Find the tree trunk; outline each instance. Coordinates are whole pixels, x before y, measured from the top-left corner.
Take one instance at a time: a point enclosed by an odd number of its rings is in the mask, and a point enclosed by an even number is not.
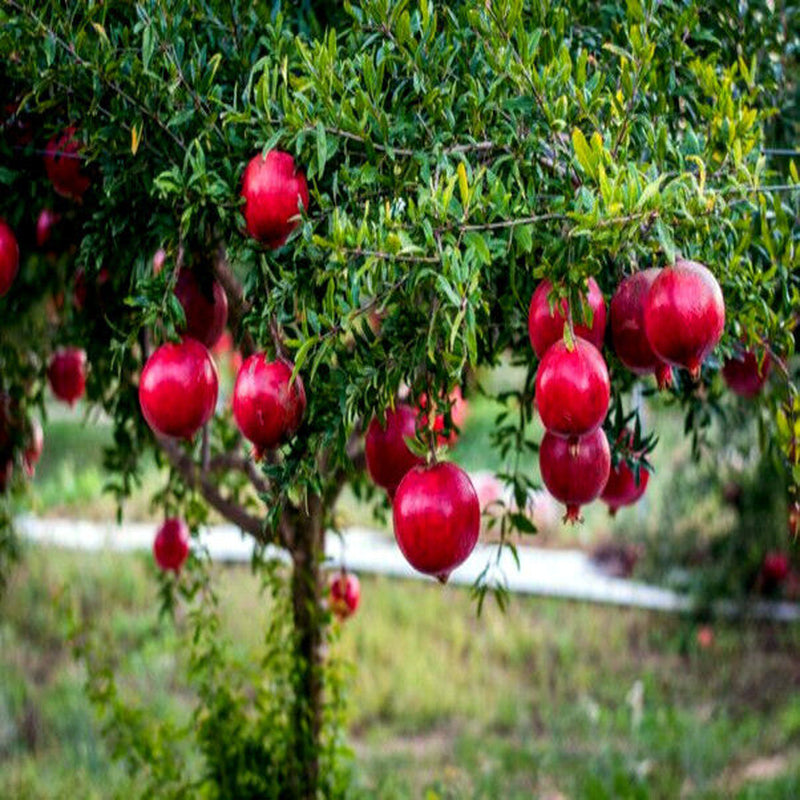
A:
[[[317,495],[308,498],[308,511],[298,516],[295,528],[292,555],[293,564],[292,591],[296,665],[293,727],[295,739],[295,769],[293,797],[305,800],[315,800],[319,783],[319,759],[323,704],[323,633],[322,592],[320,562],[323,557],[324,541],[322,501]]]

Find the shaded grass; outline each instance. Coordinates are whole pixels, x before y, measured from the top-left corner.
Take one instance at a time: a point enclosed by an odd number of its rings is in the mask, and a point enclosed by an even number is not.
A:
[[[360,612],[345,625],[334,653],[355,665],[349,687],[350,731],[356,754],[354,796],[389,798],[519,798],[559,793],[565,797],[794,797],[800,783],[800,629],[760,625],[717,626],[714,647],[703,651],[696,645],[694,628],[683,620],[644,612],[516,597],[505,615],[489,605],[478,619],[467,591],[433,584],[364,577]],[[82,688],[84,673],[71,659],[68,643],[71,610],[77,607],[101,618],[120,657],[120,684],[158,718],[186,719],[193,697],[185,682],[182,648],[171,624],[158,621],[155,571],[148,557],[102,553],[90,555],[31,549],[0,606],[0,797],[130,797],[134,792],[130,777],[110,761]],[[216,582],[220,590],[222,627],[243,658],[255,658],[271,608],[259,595],[257,581],[245,567],[219,568]],[[779,755],[782,769],[768,780],[747,783],[740,777],[751,760]]]

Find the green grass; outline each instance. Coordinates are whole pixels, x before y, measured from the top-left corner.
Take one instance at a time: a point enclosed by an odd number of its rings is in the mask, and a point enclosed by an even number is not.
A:
[[[505,615],[490,605],[478,619],[467,591],[435,584],[363,578],[362,608],[344,627],[336,651],[354,666],[349,684],[350,736],[356,755],[354,796],[383,798],[676,797],[797,797],[800,793],[800,628],[758,625],[716,626],[714,647],[701,651],[690,624],[674,617],[547,600],[514,599]],[[0,798],[127,797],[134,791],[122,767],[111,763],[82,688],[84,675],[72,659],[68,643],[70,610],[76,606],[104,620],[112,645],[121,649],[120,684],[161,718],[185,718],[190,702],[178,640],[170,624],[157,620],[157,587],[153,567],[146,555],[80,554],[29,549],[0,607]],[[219,568],[222,628],[244,658],[255,655],[269,610],[247,568]]]

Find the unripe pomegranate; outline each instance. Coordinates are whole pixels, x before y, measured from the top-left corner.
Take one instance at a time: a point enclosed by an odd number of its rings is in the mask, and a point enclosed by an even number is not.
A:
[[[57,193],[69,199],[81,201],[90,184],[90,179],[81,172],[82,160],[81,152],[82,146],[76,136],[76,130],[75,126],[70,126],[59,135],[54,136],[47,144],[44,159],[46,173]]]
[[[788,576],[790,571],[790,563],[787,554],[779,551],[771,551],[765,554],[762,566],[762,574],[766,583],[772,586],[778,585],[784,582]]]
[[[393,504],[394,534],[401,551],[410,564],[420,572],[436,577],[442,582],[446,582],[452,570],[465,561],[477,543],[480,527],[480,507],[477,494],[467,474],[453,463],[442,462],[429,466],[417,466],[407,472],[397,489]]]
[[[357,610],[360,600],[360,583],[358,577],[352,573],[342,571],[332,577],[329,586],[329,605],[332,612],[341,620],[351,616]]]
[[[4,220],[0,219],[0,297],[4,296],[9,290],[17,274],[19,266],[19,249],[17,240],[13,231],[10,227]]]
[[[84,350],[73,347],[58,349],[51,358],[47,373],[51,388],[55,396],[60,400],[72,405],[84,394],[86,379],[86,354]]]
[[[639,470],[639,480],[637,484],[635,472],[622,460],[617,466],[611,468],[607,482],[601,494],[601,498],[609,507],[610,514],[614,516],[619,508],[624,506],[633,505],[644,495],[649,479],[649,472],[643,468]]]
[[[23,467],[28,477],[32,478],[35,472],[35,468],[43,452],[44,440],[43,433],[41,425],[37,419],[33,418],[30,424],[30,430],[29,435],[25,449],[23,453]]]
[[[207,280],[201,280],[192,270],[180,269],[175,289],[175,294],[183,308],[186,319],[185,334],[210,348],[214,346],[221,336],[227,322],[228,310],[228,298],[222,286],[215,278],[207,275]]]
[[[41,210],[37,219],[36,230],[36,243],[39,248],[43,247],[51,240],[53,228],[60,220],[62,215],[56,213],[49,209],[45,208]]]
[[[200,342],[186,337],[181,343],[167,343],[158,348],[148,359],[142,371],[139,388],[139,401],[144,416],[151,429],[166,436],[190,439],[213,416],[218,394],[218,378],[215,365],[207,349]]]
[[[567,318],[567,300],[564,298],[559,301],[551,313],[549,297],[553,287],[549,279],[544,279],[538,285],[531,298],[528,317],[528,326],[530,341],[537,356],[540,360],[552,345],[563,337],[564,328]],[[592,312],[592,322],[591,327],[574,323],[574,332],[576,336],[583,338],[592,343],[598,349],[602,348],[606,324],[606,305],[601,291],[594,278],[588,278],[588,294],[584,298]],[[578,309],[573,309],[573,322],[577,323],[580,316]]]
[[[381,424],[377,417],[373,418],[368,426],[365,443],[365,453],[368,473],[374,482],[385,489],[392,499],[398,486],[410,469],[424,463],[423,459],[412,452],[406,444],[406,439],[414,439],[416,433],[418,412],[407,404],[399,403],[393,408],[386,411],[385,424]]]
[[[639,271],[621,281],[610,303],[610,321],[613,347],[621,362],[634,373],[640,375],[655,374],[660,388],[665,388],[671,384],[671,368],[659,359],[651,347],[645,332],[644,319],[644,302],[651,286],[662,270],[653,268]]]
[[[190,548],[190,535],[188,527],[184,520],[177,518],[168,518],[157,531],[153,546],[154,557],[158,566],[164,571],[173,571],[178,573],[188,557]]]
[[[610,450],[606,436],[602,428],[598,428],[573,442],[547,432],[543,438],[540,446],[539,461],[542,480],[552,496],[566,505],[565,522],[581,521],[580,506],[590,503],[600,495],[608,480],[611,465]]]
[[[654,352],[664,361],[671,365],[688,369],[692,378],[696,380],[699,376],[702,363],[720,340],[725,325],[725,310],[722,292],[717,280],[705,266],[695,262],[678,259],[674,267],[665,269],[656,277],[645,299],[644,315],[646,336]]]
[[[277,150],[269,150],[264,158],[260,153],[251,159],[244,172],[242,194],[245,201],[244,212],[247,229],[251,236],[272,249],[281,247],[297,225],[301,202],[304,209],[308,209],[310,197],[305,176],[295,165],[293,157],[288,153]]]
[[[579,437],[591,432],[603,422],[608,409],[610,398],[610,381],[605,361],[597,348],[585,340],[576,338],[570,351],[562,340],[552,345],[541,361],[536,378],[535,397],[542,423],[549,432],[562,437]]]
[[[233,394],[233,412],[237,425],[244,436],[254,444],[254,457],[259,460],[265,451],[273,449],[291,438],[300,427],[306,407],[306,398],[302,380],[299,374],[291,383],[293,365],[281,358],[270,362],[264,353],[257,353],[246,359],[238,373]]]
[[[771,365],[771,357],[766,353],[762,361],[753,351],[745,351],[737,357],[726,360],[722,370],[723,378],[730,389],[736,394],[745,398],[753,398],[761,391],[767,379]]]

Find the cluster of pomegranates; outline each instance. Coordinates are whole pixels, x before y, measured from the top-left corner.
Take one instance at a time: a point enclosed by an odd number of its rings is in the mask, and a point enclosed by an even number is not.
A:
[[[431,428],[429,434],[436,444],[454,443],[457,429],[465,418],[466,404],[458,388],[450,395],[450,417],[455,428],[449,435],[445,433],[445,416],[439,414],[430,423],[428,415],[433,412],[432,403],[424,396],[416,406],[401,401],[386,411],[384,422],[375,417],[369,424],[366,436],[365,451],[368,472],[374,482],[386,490],[392,503],[394,534],[401,552],[415,569],[445,582],[451,571],[465,561],[477,542],[480,526],[480,506],[478,496],[467,474],[455,464],[435,461],[428,463],[408,446],[408,441],[416,438],[419,429]]]
[[[544,279],[534,291],[529,308],[528,327],[531,344],[540,362],[535,383],[535,402],[546,433],[540,447],[539,458],[542,480],[552,496],[566,505],[565,521],[580,520],[580,507],[601,496],[614,514],[619,507],[637,502],[644,492],[649,478],[645,469],[632,469],[623,458],[613,467],[609,444],[602,427],[610,402],[610,375],[601,351],[605,338],[607,313],[604,298],[596,282],[590,277],[584,301],[590,312],[590,323],[573,325],[565,299],[552,303],[553,285]],[[611,344],[622,364],[637,375],[653,374],[661,388],[672,382],[671,368],[686,368],[694,381],[699,377],[701,365],[720,340],[726,320],[721,288],[711,272],[700,263],[679,259],[671,268],[642,270],[622,280],[610,303]],[[729,374],[739,376],[734,385],[751,392],[754,382],[748,371],[750,361],[726,364]],[[632,437],[628,431],[621,432],[617,450],[635,460],[642,454],[631,453]]]

